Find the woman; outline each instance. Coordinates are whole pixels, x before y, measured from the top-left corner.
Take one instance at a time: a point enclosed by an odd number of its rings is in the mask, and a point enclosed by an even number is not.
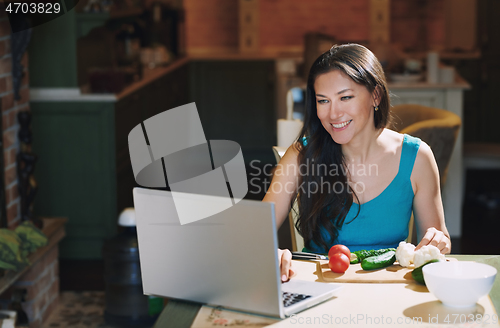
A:
[[[352,250],[395,247],[408,236],[408,224],[413,210],[419,232],[425,232],[417,248],[427,245],[435,245],[443,253],[449,253],[451,249],[450,237],[445,225],[443,208],[440,194],[438,169],[432,152],[428,145],[416,138],[387,129],[390,113],[390,101],[383,69],[374,55],[365,47],[355,44],[333,46],[312,64],[307,83],[305,123],[297,142],[289,148],[279,163],[268,191],[263,201],[274,202],[278,228],[287,217],[292,203],[297,196],[299,211],[297,227],[304,239],[306,250],[319,253],[327,253],[330,247],[336,244],[344,244]],[[279,250],[282,280],[286,282],[293,273],[290,250]]]

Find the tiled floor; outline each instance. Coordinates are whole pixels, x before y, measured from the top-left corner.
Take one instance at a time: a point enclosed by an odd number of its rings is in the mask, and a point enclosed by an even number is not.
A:
[[[59,327],[63,328],[67,327],[84,328],[116,328],[112,326],[106,325],[104,319],[104,292],[100,291],[89,291],[85,292],[63,291],[60,296],[59,305],[44,324],[42,328],[50,328]]]

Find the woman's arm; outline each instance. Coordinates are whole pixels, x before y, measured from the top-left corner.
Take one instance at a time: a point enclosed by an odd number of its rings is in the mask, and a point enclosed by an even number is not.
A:
[[[298,151],[296,147],[292,145],[288,149],[278,164],[274,172],[273,178],[266,194],[263,200],[265,202],[273,202],[275,205],[275,210],[277,229],[281,226],[288,216],[291,206],[291,201],[295,196],[296,198],[298,181]]]
[[[274,172],[274,175],[268,190],[263,200],[266,202],[273,202],[275,205],[275,210],[277,229],[281,226],[288,216],[290,209],[292,199],[297,195],[298,173],[298,151],[296,147],[292,145],[288,149],[278,164]],[[280,265],[282,281],[287,281],[294,273],[292,266],[292,255],[290,251],[286,249],[284,250],[278,249],[278,256]]]
[[[440,183],[438,167],[431,149],[426,143],[422,142],[418,151],[411,178],[414,194],[413,210],[415,219],[418,225],[418,231],[425,234],[415,249],[418,249],[425,245],[433,245],[439,248],[442,254],[450,253],[451,249],[451,243],[449,234],[445,224],[444,212],[443,207],[440,190]]]

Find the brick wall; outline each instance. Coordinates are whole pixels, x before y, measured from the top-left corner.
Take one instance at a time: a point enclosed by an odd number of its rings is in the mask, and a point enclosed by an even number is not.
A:
[[[329,34],[343,41],[361,42],[369,40],[369,16],[370,0],[364,0],[307,0],[260,0],[260,25],[259,30],[260,46],[262,50],[280,48],[285,50],[302,49],[303,45],[304,34],[311,31]],[[184,7],[186,15],[186,42],[188,53],[202,49],[231,49],[236,50],[238,46],[238,0],[184,0]],[[419,4],[423,2],[427,3],[425,10],[425,37],[431,46],[444,44],[445,33],[444,14],[444,0],[391,0],[391,38],[393,43],[398,43],[407,48],[415,45],[419,40]]]
[[[29,271],[25,274],[16,282],[12,288],[27,289],[26,300],[22,305],[23,309],[26,313],[30,322],[29,327],[34,328],[41,327],[43,323],[57,306],[59,299],[59,276],[58,253],[57,245],[49,250],[40,260],[31,267]]]
[[[186,46],[188,50],[193,48],[202,49],[208,48],[215,49],[237,48],[238,44],[238,0],[184,0],[186,35]]]
[[[304,34],[308,32],[319,32],[330,35],[334,35],[337,39],[353,41],[359,41],[368,40],[369,34],[369,0],[330,1],[318,0],[303,1],[299,0],[260,0],[260,28],[261,48],[280,46],[285,47],[302,46],[304,39]]]
[[[5,194],[7,210],[7,217],[8,227],[12,228],[20,223],[20,201],[18,192],[15,156],[19,150],[19,144],[17,137],[19,126],[17,119],[17,113],[29,110],[29,85],[28,62],[27,54],[23,56],[24,75],[20,91],[21,99],[15,101],[13,92],[12,69],[12,59],[10,47],[11,39],[11,32],[8,17],[0,15],[0,92],[3,127],[3,136],[5,175]],[[28,316],[31,328],[41,327],[42,323],[57,305],[59,293],[58,247],[54,246],[46,253],[15,283],[13,288],[21,288],[27,290],[26,300],[23,304],[23,308]],[[0,13],[5,13],[2,7]]]
[[[8,226],[12,227],[18,224],[20,220],[20,204],[18,192],[16,169],[15,161],[19,146],[17,135],[19,129],[19,125],[17,121],[17,112],[29,110],[29,92],[28,59],[27,55],[24,56],[22,62],[25,70],[20,93],[22,98],[18,101],[14,99],[12,76],[12,58],[10,48],[11,37],[10,36],[11,31],[8,19],[6,15],[1,15],[6,12],[3,10],[0,11],[0,95],[2,108],[3,136],[5,176],[5,195],[7,210],[7,218]]]
[[[423,38],[425,43],[431,48],[435,48],[444,47],[445,41],[445,23],[444,0],[430,0],[424,1],[410,0],[391,0],[391,41],[400,45],[404,48],[413,48],[421,42],[420,38]],[[423,34],[419,30],[422,21],[424,24]],[[422,2],[426,3],[425,8],[418,5]],[[418,16],[423,15],[423,19]]]

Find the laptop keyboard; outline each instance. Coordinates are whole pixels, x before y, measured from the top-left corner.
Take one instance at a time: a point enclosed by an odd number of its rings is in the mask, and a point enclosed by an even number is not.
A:
[[[284,306],[287,307],[291,305],[311,297],[311,295],[299,294],[295,293],[283,292],[283,298]]]

